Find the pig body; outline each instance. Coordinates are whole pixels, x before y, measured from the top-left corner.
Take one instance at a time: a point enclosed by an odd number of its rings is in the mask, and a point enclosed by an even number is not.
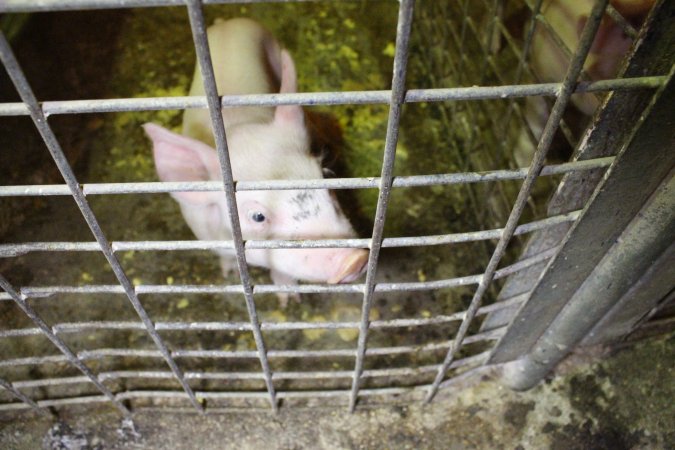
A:
[[[319,160],[310,154],[309,138],[303,112],[301,106],[247,107],[225,108],[222,112],[234,180],[315,179],[322,178],[322,168]],[[218,21],[208,29],[208,37],[219,95],[285,92],[295,92],[297,80],[292,58],[265,29],[255,22],[247,19],[235,19],[227,21]],[[355,237],[355,233],[333,196],[325,189],[311,190],[251,191],[235,193],[243,239],[326,239]],[[222,180],[220,168],[214,146],[209,110],[185,110],[182,136],[153,124],[143,126],[153,143],[153,152],[158,174],[162,181]],[[293,284],[298,280],[334,283],[353,281],[361,274],[368,257],[367,251],[359,249],[263,249],[246,251],[247,262],[269,268],[274,282],[278,284]],[[223,193],[214,192],[180,192],[172,194],[179,204],[186,221],[197,237],[203,240],[230,240],[232,236]],[[190,95],[205,95],[200,70],[196,67]],[[219,251],[223,272],[228,272],[233,266],[233,251]]]
[[[605,14],[585,62],[584,70],[592,80],[611,79],[617,75],[620,64],[632,45],[631,39],[625,35],[621,27]],[[573,53],[578,46],[580,37],[594,4],[594,0],[545,0],[542,5],[541,13],[568,49]],[[542,82],[561,82],[566,74],[570,59],[556,43],[550,33],[540,23],[535,30],[532,42],[530,65]],[[638,27],[654,3],[654,0],[611,0],[610,4],[630,22]],[[541,97],[527,97],[525,115],[530,128],[537,139],[541,136],[544,125],[548,117],[548,107]],[[591,116],[600,104],[598,98],[593,94],[574,94],[571,98],[571,102],[583,115]],[[521,166],[529,164],[529,157],[533,150],[526,133],[521,133],[516,154],[517,161]]]

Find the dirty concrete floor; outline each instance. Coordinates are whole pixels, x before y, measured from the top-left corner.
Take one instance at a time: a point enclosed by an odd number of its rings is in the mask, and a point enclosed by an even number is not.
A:
[[[53,428],[57,420],[20,412],[0,414],[0,448],[21,449],[50,448],[267,448],[274,449],[315,448],[336,449],[369,448],[673,448],[675,415],[673,411],[675,345],[672,337],[624,351],[606,363],[582,368],[524,394],[514,393],[486,380],[453,395],[444,391],[431,406],[405,405],[370,407],[349,416],[344,407],[316,410],[283,408],[277,417],[266,411],[235,411],[201,417],[191,412],[135,409],[136,434],[122,428],[118,413],[106,407],[74,407],[58,410],[59,417],[69,427]],[[51,79],[59,70],[34,64],[42,59],[29,52],[19,53],[37,75],[29,74],[41,99],[96,98],[185,94],[194,62],[184,11],[166,12],[150,9],[126,15],[115,11],[93,23],[85,12],[80,19],[115,44],[98,56],[106,62],[107,78],[90,73],[100,65],[88,63],[62,74],[78,81],[67,94],[49,89],[62,84]],[[278,11],[256,6],[232,12],[254,15],[275,29],[296,57],[304,91],[387,89],[396,14],[364,14],[359,3],[334,3],[311,12],[315,20],[303,21],[299,27],[291,5],[277,5]],[[68,115],[51,119],[82,182],[154,181],[155,177],[148,145],[139,126],[149,120],[176,127],[180,122],[179,111],[129,114],[90,115],[77,122]],[[480,229],[471,209],[492,212],[489,203],[473,205],[465,200],[468,194],[459,188],[409,189],[393,193],[386,236],[413,236]],[[166,195],[161,198],[92,198],[92,204],[111,240],[192,239],[174,204]],[[397,176],[463,170],[450,152],[424,150],[452,148],[443,115],[433,107],[407,105],[397,157]],[[46,256],[41,254],[6,260],[3,273],[17,285],[82,284],[116,283],[100,256]],[[344,176],[374,176],[378,175],[387,113],[385,106],[333,107],[350,148],[343,149]],[[0,225],[9,242],[91,239],[69,199],[38,199],[4,211],[22,211],[21,234]],[[196,253],[176,256],[125,253],[120,258],[135,284],[168,283],[223,283],[215,260]],[[411,260],[417,265],[400,268],[396,280],[417,281],[476,273],[486,264],[478,256],[487,250],[465,244],[447,250],[421,249],[413,256],[382,258],[386,261]],[[181,298],[169,299],[143,298],[153,320],[246,320],[243,303]],[[427,297],[378,299],[376,308],[383,319],[451,313],[464,307],[470,292],[455,291]],[[66,297],[36,306],[49,322],[137,318],[123,315],[122,302]],[[55,171],[34,170],[50,163],[38,138],[32,146],[41,151],[18,153],[22,160],[0,164],[0,173],[11,184],[47,184],[61,181]],[[336,305],[359,307],[360,298],[330,302],[314,298],[280,312],[273,298],[257,304],[265,320],[308,320],[332,316]],[[75,14],[56,21],[47,16],[33,17],[25,36],[38,29],[50,40],[44,24],[67,23],[66,31],[52,31],[55,41],[74,56],[60,62],[69,68],[91,52],[86,40],[60,34],[82,35],[82,28],[72,26]],[[252,339],[189,335],[168,343],[175,347],[252,349]],[[75,336],[68,342],[78,349],[103,348],[115,344],[141,347],[134,335]],[[331,344],[352,345],[326,335],[275,340],[275,348],[329,348]],[[383,344],[394,345],[407,338],[417,343],[441,339],[454,333],[453,329],[415,335],[391,334]],[[375,190],[358,192],[358,202],[364,216],[373,217]],[[9,328],[27,326],[21,315],[0,311],[3,324]],[[17,374],[11,380],[64,376],[50,369]],[[5,357],[37,353],[39,347],[2,347]],[[415,78],[419,48],[411,56],[411,86],[432,87]],[[43,166],[24,156],[45,157]],[[465,136],[458,136],[454,145],[462,149]],[[39,73],[51,75],[40,85]],[[374,16],[384,17],[380,23],[369,23]],[[370,30],[367,34],[346,31],[355,29]],[[2,172],[2,168],[15,170],[16,176]],[[341,65],[332,68],[330,62],[337,58]],[[211,19],[221,12],[210,8]],[[367,235],[370,224],[358,229]],[[7,121],[7,128],[15,128],[15,121]],[[18,140],[7,133],[10,144]],[[326,45],[302,45],[309,41]],[[410,361],[417,367],[425,361]]]
[[[623,349],[600,363],[580,364],[588,355],[576,356],[577,364],[567,372],[524,393],[512,392],[493,380],[477,380],[457,391],[443,390],[431,405],[421,406],[420,402],[370,406],[350,416],[344,408],[300,409],[282,408],[278,416],[266,411],[233,411],[200,416],[187,410],[180,412],[158,409],[136,411],[134,417],[136,431],[122,427],[121,417],[113,409],[80,407],[61,409],[58,415],[68,428],[52,429],[57,420],[27,412],[0,415],[0,448],[13,449],[59,448],[70,449],[162,448],[183,449],[482,449],[675,449],[675,336],[671,335]]]

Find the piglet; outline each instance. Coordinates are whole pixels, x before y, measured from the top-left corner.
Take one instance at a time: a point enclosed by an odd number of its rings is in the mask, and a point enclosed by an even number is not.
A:
[[[619,70],[619,66],[632,45],[631,39],[625,35],[621,27],[605,13],[584,65],[584,69],[592,80],[610,79],[615,77]],[[541,12],[547,21],[566,46],[573,52],[577,48],[581,34],[595,2],[594,0],[545,0],[542,5]],[[542,82],[561,82],[565,76],[570,60],[555,42],[548,31],[540,23],[535,30],[532,42],[530,65]],[[635,26],[640,25],[653,5],[655,0],[610,0],[610,4],[631,23]],[[548,117],[548,107],[541,97],[528,97],[525,110],[526,119],[535,137],[539,138]],[[599,105],[598,98],[592,94],[574,94],[570,101],[578,111],[587,116],[592,115]],[[516,157],[521,166],[528,165],[533,149],[524,131],[520,137]]]
[[[304,113],[299,105],[271,107],[246,107],[226,108],[222,110],[234,180],[318,179],[323,177],[320,161],[310,154],[310,144]],[[296,74],[293,60],[268,31],[252,20],[240,18],[226,21],[218,20],[208,30],[208,38],[219,95],[288,92],[296,92]],[[243,239],[319,239],[352,238],[357,236],[333,195],[326,189],[309,190],[247,191],[235,193]],[[185,110],[183,118],[183,135],[176,134],[160,126],[149,123],[143,126],[151,140],[157,172],[161,181],[201,181],[222,179],[214,142],[208,110]],[[345,283],[356,280],[362,273],[368,258],[368,251],[361,249],[262,249],[245,251],[249,264],[270,268],[273,283],[288,285],[301,280],[310,282]],[[177,192],[172,195],[179,204],[185,220],[198,238],[204,240],[231,240],[232,236],[224,195],[219,192]],[[234,251],[218,250],[224,275],[234,268]],[[197,64],[190,92],[194,96],[205,95],[200,70]],[[282,307],[289,297],[281,295]]]

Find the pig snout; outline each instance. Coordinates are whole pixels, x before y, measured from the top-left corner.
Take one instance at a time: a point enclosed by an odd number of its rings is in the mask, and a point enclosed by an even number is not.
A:
[[[270,268],[273,272],[282,273],[292,278],[309,282],[313,282],[334,284],[351,282],[357,279],[364,271],[368,258],[369,252],[362,249],[282,249],[271,252]],[[255,256],[251,251],[250,256]]]
[[[328,279],[328,284],[348,283],[357,279],[365,270],[369,255],[369,251],[361,249],[349,251],[349,252],[343,255],[340,255],[338,269],[332,277]]]

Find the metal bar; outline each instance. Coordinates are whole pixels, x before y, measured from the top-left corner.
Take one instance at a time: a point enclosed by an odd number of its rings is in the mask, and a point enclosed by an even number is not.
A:
[[[582,285],[643,206],[652,193],[675,165],[675,139],[672,109],[672,99],[675,94],[675,82],[671,81],[652,101],[647,112],[643,112],[626,145],[590,199],[582,215],[572,228],[562,243],[560,253],[549,263],[545,273],[541,276],[528,301],[518,313],[514,321],[529,324],[528,330],[514,327],[500,343],[492,358],[492,362],[506,362],[517,358],[534,346]],[[675,67],[671,66],[671,76],[675,76]],[[597,236],[603,236],[599,242]],[[675,37],[671,29],[671,36]]]
[[[9,392],[15,397],[23,402],[24,404],[33,409],[37,412],[51,416],[48,410],[42,408],[34,401],[20,391],[11,383],[1,378],[0,379],[0,386]]]
[[[140,358],[163,358],[162,354],[157,350],[127,349],[121,348],[88,350],[79,352],[77,356],[82,360],[96,360],[113,357]],[[269,358],[333,358],[337,357],[350,358],[355,357],[355,349],[329,349],[327,350],[271,350],[267,353]],[[383,356],[437,351],[447,349],[452,345],[452,340],[426,344],[422,346],[416,345],[368,348],[365,353],[369,356]],[[174,350],[171,355],[175,358],[239,359],[245,358],[252,359],[258,359],[257,351],[191,350]],[[0,367],[8,367],[68,362],[67,357],[60,355],[20,358],[0,360]],[[506,326],[467,337],[464,342],[466,344],[498,340],[506,330]]]
[[[178,391],[155,391],[144,390],[140,391],[128,391],[118,395],[118,400],[130,400],[142,398],[155,399],[177,399],[186,398],[186,393]],[[346,397],[350,395],[350,390],[332,390],[330,391],[280,391],[277,397],[286,399],[299,398],[323,398]],[[64,398],[37,401],[38,406],[42,408],[51,407],[58,407],[77,404],[89,404],[107,401],[104,396],[83,396],[85,397]],[[196,392],[200,399],[263,399],[267,397],[264,393],[247,391],[233,392],[200,392]],[[401,395],[422,392],[423,386],[364,389],[359,394],[363,396],[394,395]],[[14,411],[30,408],[24,403],[11,403],[9,404],[0,404],[0,411]],[[219,408],[208,408],[208,411],[219,411]],[[241,412],[241,408],[235,411]]]
[[[482,274],[440,280],[416,282],[377,283],[374,288],[375,292],[396,292],[429,290],[455,287],[480,283]],[[218,285],[143,285],[136,288],[136,294],[240,294],[244,292],[241,285],[222,286]],[[256,294],[285,293],[363,293],[366,284],[326,285],[314,285],[309,284],[288,286],[282,285],[256,285],[252,291]],[[21,295],[26,298],[42,298],[57,294],[89,294],[100,293],[125,294],[124,290],[119,285],[89,285],[87,286],[63,286],[25,287],[21,289]],[[498,270],[494,274],[495,279],[506,277],[534,265],[551,258],[558,248],[552,248],[534,255]],[[0,293],[0,301],[11,300],[9,296]]]
[[[519,84],[522,78],[523,72],[528,59],[537,23],[536,17],[538,16],[542,6],[543,0],[536,0],[534,8],[531,12],[531,16],[529,21],[529,26],[522,49],[521,53],[518,59],[518,64],[514,78],[513,83],[517,85]],[[507,109],[506,115],[501,132],[501,137],[504,144],[503,149],[506,150],[508,141],[507,136],[511,118],[515,108],[515,100],[510,100]],[[504,29],[502,34],[509,40],[508,32]]]
[[[56,137],[40,107],[38,102],[13,53],[3,34],[0,31],[0,57],[14,85],[22,100],[29,108],[31,117],[69,189],[88,226],[99,244],[102,252],[137,313],[144,323],[150,336],[162,353],[173,372],[194,405],[198,410],[202,409],[190,387],[187,383],[178,367],[170,356],[169,352],[135,293],[132,285],[115,255],[79,185],[70,165],[66,158]]]
[[[88,379],[92,383],[104,394],[125,417],[130,417],[131,413],[128,408],[116,399],[114,394],[104,385],[100,382],[90,368],[81,361],[60,338],[55,335],[50,328],[37,313],[1,274],[0,276],[0,286],[9,294],[16,304],[38,327],[43,335],[47,338],[63,353],[63,357],[59,356],[62,361],[64,359],[73,365],[83,373]],[[3,51],[2,44],[4,41],[4,37],[0,32],[0,51]],[[0,361],[0,366],[9,365],[7,360]],[[36,356],[31,359],[38,359]],[[53,359],[55,357],[46,357]]]
[[[405,94],[405,84],[409,44],[414,4],[414,0],[401,0],[398,15],[395,52],[393,67],[392,92],[390,104],[380,185],[368,261],[357,347],[355,367],[349,406],[350,413],[355,410],[360,382],[366,350],[372,299],[375,291],[375,279],[380,251],[382,244],[385,220],[389,198],[392,187],[393,173],[398,136],[401,111]]]
[[[78,333],[99,330],[144,330],[144,325],[139,322],[92,321],[92,322],[58,323],[52,327],[54,334]],[[249,322],[155,322],[156,330],[229,331],[251,331],[251,326]],[[448,315],[440,315],[429,318],[418,318],[379,320],[372,321],[370,327],[374,329],[381,329],[435,325],[462,320],[465,312],[461,311]],[[260,324],[262,330],[271,331],[278,331],[320,329],[355,329],[359,328],[359,322],[264,322]],[[522,294],[500,302],[479,308],[477,315],[484,315],[505,308],[516,306],[523,302],[528,294]],[[40,335],[40,328],[23,328],[0,331],[0,338]]]
[[[632,39],[636,39],[638,35],[638,31],[615,9],[611,4],[609,4],[606,11],[609,16],[620,26],[622,30],[628,37]]]
[[[84,397],[67,398],[47,400],[41,400],[36,402],[40,408],[56,407],[77,404],[86,404],[98,402],[105,402],[109,400],[104,396],[86,396]],[[0,404],[0,411],[13,411],[26,409],[30,407],[22,403],[11,403],[9,404]]]
[[[215,181],[198,181],[194,182],[139,182],[82,184],[84,196],[93,195],[186,192],[196,191],[211,192],[222,191],[222,183]],[[240,181],[235,184],[235,192],[259,190],[329,189],[354,189],[377,188],[381,180],[380,176],[366,178],[347,178],[288,180]],[[413,187],[460,184],[524,179],[527,174],[527,168],[518,169],[442,174],[393,177],[392,187]],[[67,185],[16,185],[14,186],[0,186],[0,197],[41,196],[51,196],[70,195]],[[571,162],[545,166],[540,176],[550,176],[579,171],[585,171],[609,166],[613,160],[613,156],[595,159]]]
[[[14,382],[13,385],[17,388],[27,388],[27,389],[44,387],[49,386],[55,386],[71,384],[87,383],[89,379],[83,376],[74,376],[70,377],[51,378],[41,379],[23,380]],[[164,371],[165,377],[163,378],[173,378],[173,374],[169,371]],[[101,376],[105,373],[102,372],[98,374],[99,381],[104,381],[106,378]]]
[[[260,327],[253,295],[253,290],[246,260],[243,239],[240,225],[231,165],[219,98],[217,90],[214,71],[211,60],[209,45],[206,33],[201,0],[186,0],[193,38],[208,104],[217,152],[221,170],[222,180],[235,251],[236,259],[252,330],[265,380],[271,406],[274,411],[278,411],[278,406],[267,355],[265,344]]]
[[[40,104],[45,115],[144,111],[203,108],[207,107],[206,96],[177,96],[175,97],[164,97],[47,101]],[[273,106],[294,104],[309,106],[324,105],[387,104],[391,96],[391,90],[378,90],[374,91],[361,91],[230,95],[222,96],[220,102],[222,107],[255,106]],[[555,96],[561,87],[561,83],[540,83],[534,84],[423,89],[412,89],[405,92],[404,103],[502,99],[532,96]],[[649,88],[656,88],[664,82],[661,77],[650,76],[638,77],[632,78],[624,78],[594,81],[581,81],[575,88],[575,93],[600,92]],[[0,103],[0,116],[14,116],[29,115],[29,110],[23,103]]]
[[[623,337],[627,336],[657,310],[659,303],[664,300],[673,289],[673,280],[675,280],[675,239],[671,245],[659,258],[654,261],[649,269],[612,308],[610,312],[597,323],[580,344],[584,346],[595,345],[619,340]]]
[[[46,12],[90,9],[102,9],[148,7],[171,6],[185,6],[185,0],[4,0],[0,5],[0,12]],[[287,2],[290,0],[203,0],[203,4],[240,4],[269,3],[280,3]],[[318,0],[291,0],[297,2],[312,2]]]
[[[461,11],[462,24],[460,33],[460,37],[458,45],[459,60],[458,64],[457,73],[458,79],[457,83],[460,84],[462,83],[462,76],[464,75],[463,64],[467,57],[464,47],[467,25],[467,20],[469,16],[469,9],[468,11],[469,0],[465,0],[462,4],[462,13]]]
[[[499,239],[502,229],[497,229],[438,235],[410,237],[387,238],[383,239],[382,247],[390,248],[443,245],[484,240]],[[112,241],[113,252],[134,251],[172,251],[234,249],[232,241],[209,241],[192,240],[188,241]],[[323,239],[319,240],[267,240],[263,241],[253,240],[245,241],[245,249],[306,248],[367,248],[369,244],[369,239]],[[18,244],[0,244],[0,257],[13,257],[32,252],[89,251],[100,251],[96,242],[35,242]],[[562,214],[520,225],[516,229],[513,235],[521,235],[536,231],[545,229],[576,220],[581,211],[573,211],[566,214]]]
[[[462,103],[452,102],[448,111],[442,106],[438,106],[443,121],[449,124],[449,129],[464,130],[466,137],[461,146],[455,138],[450,140],[453,151],[453,157],[462,170],[466,170],[474,164],[470,155],[474,153],[473,142],[484,151],[484,140],[480,139],[473,139],[476,130],[474,129],[479,120],[480,111],[475,111],[476,108]],[[466,55],[462,48],[465,37],[457,35],[455,27],[442,26],[444,39],[452,38],[458,52],[452,57],[448,51],[440,59],[439,63],[440,69],[445,71],[445,66],[456,57],[461,65],[465,63]],[[485,216],[485,208],[481,207],[477,199],[477,190],[472,187],[465,188],[468,198],[468,209],[474,217],[475,222],[484,225],[489,223]],[[504,194],[502,187],[492,185],[483,190],[488,194],[496,189],[498,194],[494,201],[501,203],[500,208],[507,209],[510,204]],[[482,243],[475,258],[487,258],[490,252],[490,248],[486,243]],[[457,78],[457,84],[461,84],[462,73],[469,71],[452,67],[449,73],[452,78]],[[471,26],[471,19],[465,13],[461,13],[463,33],[466,33],[467,28],[475,32]],[[500,164],[495,161],[495,156],[500,152],[485,151],[489,160],[486,165],[497,168]],[[479,102],[478,106],[492,122],[495,120],[492,113],[485,111],[487,102]],[[451,17],[455,13],[447,10],[445,11],[435,11],[436,15]],[[466,111],[466,119],[462,119],[463,115],[458,113],[458,108]],[[498,83],[504,85],[509,83],[501,78]],[[432,13],[430,20],[437,23]],[[479,36],[474,36],[475,40],[480,41]],[[464,8],[469,4],[465,1]],[[500,71],[495,71],[498,76]],[[482,46],[479,41],[478,46]]]
[[[573,87],[580,73],[592,42],[599,27],[608,0],[598,0],[594,6],[582,33],[578,47],[568,69],[560,92],[544,129],[527,176],[522,185],[501,237],[491,258],[484,274],[472,299],[465,318],[460,326],[454,341],[446,356],[434,382],[430,387],[426,399],[427,404],[433,399],[444,377],[448,366],[454,358],[481,303],[483,295],[487,290],[497,271],[498,265],[516,228],[519,219],[524,209],[531,190],[536,179],[543,166],[544,161],[563,113],[572,95]]]
[[[643,112],[649,104],[652,97],[648,91],[631,91],[629,92],[612,92],[596,114],[573,154],[573,160],[582,160],[617,154],[627,141],[632,130],[624,124],[636,124]],[[667,75],[671,68],[675,57],[675,35],[669,21],[673,14],[667,10],[668,6],[660,2],[650,14],[643,25],[644,33],[636,42],[627,58],[629,63],[618,76],[631,77],[637,74]],[[547,215],[552,216],[571,209],[579,209],[585,206],[602,178],[605,171],[592,171],[581,173],[567,173],[557,186],[555,193],[548,203]],[[534,288],[546,265],[540,267],[534,266],[528,271],[519,272],[518,276],[509,278],[504,285],[500,294],[509,297],[516,293],[529,292]],[[561,226],[549,228],[531,236],[522,256],[538,253],[541,249],[550,247],[552,242],[562,242],[570,227]],[[495,326],[499,327],[511,322],[517,310],[503,310],[498,314],[489,316],[482,324],[482,330]],[[617,121],[615,117],[621,117],[622,121]]]
[[[573,57],[575,49],[569,48],[558,32],[548,21],[544,14],[539,13],[535,18],[542,26],[546,33],[553,42],[555,46],[559,49],[570,62],[570,65]],[[583,66],[582,67],[578,78],[585,80],[590,80],[591,78],[586,72]],[[527,7],[533,10],[532,0],[526,0]]]
[[[479,70],[480,75],[480,84],[483,84],[487,70],[487,66],[491,68],[494,75],[503,85],[507,83],[506,78],[502,75],[502,71],[496,65],[493,55],[490,51],[481,41],[478,29],[471,18],[467,18],[466,21],[469,28],[476,37],[480,49],[483,56],[483,62],[482,66]],[[489,118],[493,130],[497,129],[501,126],[502,122],[493,112],[489,110],[487,102],[479,102],[478,107],[483,110],[484,115]],[[512,205],[504,190],[499,189],[497,193],[498,198],[501,202],[503,210],[508,211]],[[500,152],[487,151],[483,153],[490,159],[490,165],[495,166],[502,164],[496,160],[495,155]],[[470,139],[476,138],[476,134],[471,133]],[[477,123],[479,119],[475,117],[472,122]],[[470,113],[475,116],[473,109],[469,109]],[[469,140],[469,148],[474,147]],[[486,249],[486,255],[490,250]],[[495,136],[494,131],[491,135]]]
[[[612,309],[649,268],[652,263],[675,241],[675,158],[671,157],[663,163],[671,163],[671,172],[616,240],[612,239],[613,244],[604,254],[585,280],[578,281],[567,275],[568,285],[579,286],[571,298],[563,297],[568,300],[559,314],[524,357],[505,365],[502,381],[513,389],[520,390],[530,389],[540,382]],[[652,153],[654,144],[664,144],[672,154],[675,147],[674,121],[672,117],[672,101],[675,90],[675,81],[648,113],[649,123],[643,123],[648,130],[636,134],[631,147],[642,147],[643,153]],[[589,221],[593,208],[602,207],[602,198],[612,194],[596,196],[597,203],[591,203],[584,218]],[[625,189],[607,179],[603,193],[609,192],[612,188]],[[667,282],[666,293],[675,286],[675,280],[671,279]],[[577,239],[584,241],[598,241],[577,234]],[[557,271],[554,266],[541,280],[547,280],[548,275]],[[638,163],[638,159],[627,157],[631,163]],[[541,295],[540,284],[534,292]],[[622,171],[617,164],[616,176]],[[663,171],[657,170],[654,175],[661,175]],[[583,228],[581,220],[577,229]],[[638,167],[634,165],[629,169],[634,170]],[[625,225],[620,219],[618,224]],[[649,139],[647,134],[655,137]],[[652,183],[646,182],[648,188]],[[562,289],[567,290],[567,284]]]
[[[349,370],[329,371],[276,372],[272,375],[274,380],[333,380],[353,377],[353,372]],[[98,376],[101,381],[135,378],[140,379],[172,379],[173,375],[170,371],[136,370],[121,370],[123,371],[101,372]],[[199,380],[264,380],[264,375],[259,372],[185,372],[185,378]],[[363,378],[372,378],[398,376],[414,376],[438,370],[438,365],[428,365],[415,368],[395,368],[364,370]],[[23,380],[12,383],[13,388],[35,388],[84,383],[89,380],[85,377],[63,377],[59,378],[50,378],[35,380]],[[480,364],[488,358],[490,352],[484,352],[477,355],[455,361],[452,368],[460,368]]]

